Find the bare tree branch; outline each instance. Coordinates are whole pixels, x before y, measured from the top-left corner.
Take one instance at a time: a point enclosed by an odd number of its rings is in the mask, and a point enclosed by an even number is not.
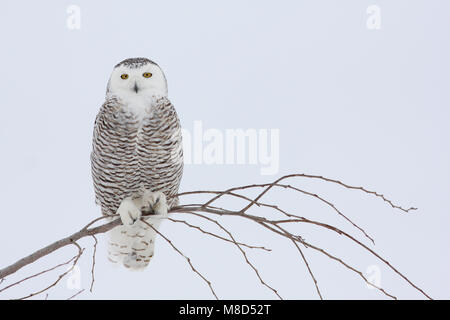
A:
[[[338,262],[349,270],[356,273],[368,284],[376,288],[388,297],[395,299],[397,298],[385,290],[369,282],[362,272],[351,266],[338,257],[329,253],[326,249],[318,247],[304,240],[301,236],[290,232],[283,226],[288,225],[307,224],[331,231],[346,238],[381,261],[411,286],[430,300],[432,298],[378,253],[347,232],[330,224],[317,221],[293,214],[281,209],[279,205],[261,202],[261,198],[274,188],[288,189],[315,198],[330,207],[373,243],[374,239],[368,235],[366,231],[341,212],[332,202],[317,194],[291,185],[281,183],[284,179],[293,178],[299,178],[316,179],[335,184],[348,189],[358,190],[381,199],[393,208],[406,212],[417,209],[412,207],[407,209],[395,204],[382,194],[360,187],[352,186],[337,180],[315,175],[301,174],[291,174],[282,177],[271,183],[247,185],[228,189],[223,191],[203,190],[178,193],[177,197],[192,195],[213,194],[212,198],[202,203],[180,205],[169,210],[171,215],[182,214],[189,214],[213,223],[226,233],[227,238],[209,231],[188,221],[171,218],[167,219],[174,223],[181,223],[202,233],[236,246],[241,253],[245,261],[253,270],[261,283],[273,292],[281,299],[280,295],[276,289],[269,285],[262,279],[260,271],[248,258],[244,248],[271,251],[263,246],[257,246],[237,241],[230,231],[211,216],[229,217],[234,216],[255,223],[272,233],[282,237],[294,244],[314,283],[319,298],[323,298],[317,280],[309,263],[299,244],[308,249],[312,249]],[[91,273],[92,277],[90,291],[92,292],[95,279],[94,275],[96,251],[98,242],[96,235],[107,232],[122,223],[117,215],[99,217],[90,222],[78,231],[39,250],[0,270],[0,285],[4,282],[6,277],[61,248],[70,245],[77,246],[78,254],[68,261],[13,283],[1,289],[0,293],[27,280],[49,272],[61,266],[72,263],[71,268],[58,276],[55,282],[43,289],[23,297],[22,299],[26,299],[42,293],[57,285],[59,281],[73,269],[84,251],[77,242],[86,237],[94,237]],[[174,250],[186,259],[192,269],[208,286],[215,298],[218,298],[209,280],[194,267],[190,259],[175,246],[172,241],[145,221],[147,215],[143,215],[142,221],[154,229],[157,234],[167,241]],[[225,196],[227,196],[248,202],[243,208],[238,211],[212,206],[212,203]],[[266,217],[252,214],[248,211],[254,206],[271,209],[281,214],[284,218],[274,219],[267,219]],[[262,189],[256,197],[251,198],[241,193],[254,188]],[[68,299],[72,299],[80,294],[85,290],[81,290]],[[105,219],[110,220],[98,226],[93,226]]]

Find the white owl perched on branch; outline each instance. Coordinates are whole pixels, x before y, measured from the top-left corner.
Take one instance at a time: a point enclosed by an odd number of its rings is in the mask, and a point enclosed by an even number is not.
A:
[[[140,269],[148,265],[154,251],[155,231],[139,220],[142,213],[152,212],[156,215],[145,220],[156,228],[172,206],[177,205],[178,199],[172,196],[177,194],[183,170],[183,156],[180,123],[174,107],[167,97],[167,82],[164,74],[157,64],[147,58],[131,58],[121,62],[114,67],[107,86],[106,100],[96,117],[93,138],[93,147],[91,157],[92,172],[96,197],[96,203],[101,205],[102,213],[106,215],[119,214],[123,224],[110,231],[108,250],[108,259],[114,263],[122,263],[126,267],[133,269]]]

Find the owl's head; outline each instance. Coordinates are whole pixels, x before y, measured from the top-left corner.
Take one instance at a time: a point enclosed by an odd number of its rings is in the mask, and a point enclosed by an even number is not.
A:
[[[107,94],[110,94],[122,96],[134,96],[143,95],[141,96],[158,95],[167,96],[167,82],[164,74],[160,67],[154,62],[146,58],[129,58],[119,63],[115,66],[108,82],[107,90]]]

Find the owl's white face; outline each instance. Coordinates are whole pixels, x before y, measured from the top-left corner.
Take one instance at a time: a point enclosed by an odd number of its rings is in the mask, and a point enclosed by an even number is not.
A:
[[[148,63],[137,67],[132,67],[125,65],[120,65],[114,68],[108,83],[108,94],[116,95],[125,99],[129,98],[132,99],[140,97],[159,96],[167,96],[167,83],[164,74],[158,65],[152,63]]]

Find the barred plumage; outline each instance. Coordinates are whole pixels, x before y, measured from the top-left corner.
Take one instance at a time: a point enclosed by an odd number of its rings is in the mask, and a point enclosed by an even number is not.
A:
[[[177,205],[178,199],[170,197],[178,192],[183,169],[183,159],[180,123],[175,109],[164,93],[167,92],[164,75],[157,78],[155,83],[138,78],[141,73],[149,68],[156,73],[158,66],[152,62],[144,63],[140,57],[137,65],[130,66],[129,61],[120,63],[115,68],[108,85],[107,98],[96,117],[93,138],[93,148],[91,156],[92,172],[97,203],[101,205],[102,213],[106,215],[115,215],[125,198],[134,203],[140,209],[146,205],[142,201],[144,190],[150,195],[161,191],[167,198],[167,208]],[[111,231],[109,251],[109,258],[113,263],[121,262],[126,266],[135,269],[146,266],[153,254],[155,232],[143,223],[138,221],[132,225],[122,225]],[[116,79],[123,70],[132,74],[134,84]],[[148,219],[155,228],[159,227],[160,219]],[[159,199],[153,203],[158,204]]]

